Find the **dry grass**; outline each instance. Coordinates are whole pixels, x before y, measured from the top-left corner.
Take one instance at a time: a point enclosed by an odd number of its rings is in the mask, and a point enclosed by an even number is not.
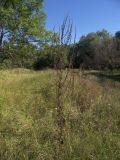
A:
[[[21,69],[11,70],[0,71],[0,160],[53,160],[56,146],[54,142],[55,128],[54,122],[55,112],[55,92],[54,79],[52,71],[45,71],[37,72]],[[74,85],[71,77],[65,87],[65,96],[64,100],[66,125],[66,134],[64,147],[64,151],[62,156],[64,160],[111,160],[109,159],[116,160],[120,159],[120,142],[119,144],[120,135],[120,82],[106,79],[101,84],[98,77],[88,75],[90,76],[81,77],[76,74],[74,77]]]

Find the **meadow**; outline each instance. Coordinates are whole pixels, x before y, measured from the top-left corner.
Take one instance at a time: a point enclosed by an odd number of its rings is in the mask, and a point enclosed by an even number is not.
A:
[[[87,72],[82,76],[78,76],[75,73],[74,80],[74,86],[72,89],[70,84],[65,88],[64,109],[64,113],[66,122],[64,142],[62,151],[58,157],[57,152],[58,145],[55,139],[56,129],[55,120],[56,106],[55,83],[55,75],[53,70],[35,71],[24,69],[15,69],[11,70],[1,70],[0,73],[0,160],[53,160],[57,159],[66,160],[120,160],[120,74],[110,75],[93,72]]]

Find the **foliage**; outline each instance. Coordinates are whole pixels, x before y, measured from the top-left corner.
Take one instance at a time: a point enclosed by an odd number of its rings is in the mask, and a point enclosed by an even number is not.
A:
[[[7,8],[13,6],[11,7],[15,7],[16,0],[0,0],[0,5],[3,7]]]
[[[2,33],[1,36],[3,35],[3,37],[2,42],[3,40],[5,41],[4,37],[7,33],[7,39],[12,42],[11,43],[15,45],[23,43],[27,43],[32,41],[34,42],[39,41],[37,42],[42,41],[42,39],[44,36],[45,31],[44,27],[45,15],[42,9],[43,8],[43,4],[42,1],[40,1],[32,0],[28,2],[26,1],[22,1],[16,2],[16,8],[14,9],[9,8],[7,10],[1,7],[1,19],[0,17],[1,24],[0,28]]]
[[[71,44],[71,40],[67,45],[63,47],[72,36],[67,34],[68,30],[64,31],[64,35],[63,40],[59,38],[59,36],[63,37],[62,33],[55,33],[46,31],[45,26],[45,22],[46,16],[43,9],[44,0],[29,0],[31,1],[22,0],[18,1],[14,0],[3,0],[0,6],[0,12],[1,10],[0,19],[0,66],[9,68],[14,67],[21,67],[30,68],[32,67],[36,69],[49,68],[54,68],[54,60],[56,59],[57,51],[56,53],[57,47],[64,51],[64,55],[65,67],[68,67],[68,62],[70,61],[70,57],[72,57],[73,65],[74,68],[78,68],[82,66],[82,67],[96,69],[103,69],[107,68],[111,70],[120,68],[120,33],[118,30],[114,36],[113,36],[104,29],[100,31],[90,33],[80,38],[80,41],[75,44]],[[60,28],[61,32],[66,24],[66,23]],[[71,30],[72,30],[72,25],[67,27]],[[69,50],[69,54],[67,53],[65,48]],[[53,46],[56,42],[56,44],[53,48]]]
[[[0,7],[1,12],[0,17],[0,49],[2,53],[6,53],[8,59],[8,56],[12,63],[13,62],[13,58],[16,62],[16,64],[19,58],[18,67],[20,67],[20,63],[22,67],[26,67],[34,65],[32,64],[34,63],[30,62],[32,57],[33,57],[34,62],[36,57],[35,52],[36,54],[36,48],[41,48],[49,42],[51,33],[45,29],[45,20],[46,16],[43,10],[43,1],[31,0],[29,2],[24,0],[20,0],[15,2],[15,7],[14,9],[10,7],[6,9],[1,6]],[[11,56],[12,54],[12,58],[11,60]],[[29,64],[27,64],[28,62],[29,60]],[[6,56],[5,54],[4,59]],[[22,62],[25,61],[27,62]]]
[[[82,36],[79,42],[74,44],[70,44],[66,46],[60,45],[62,46],[54,46],[54,47],[50,45],[50,46],[39,51],[40,54],[39,55],[37,60],[36,65],[38,69],[41,68],[48,67],[53,68],[54,66],[54,59],[56,58],[57,48],[61,48],[64,53],[65,68],[66,67],[68,67],[68,64],[71,58],[72,58],[74,68],[78,68],[83,67],[89,69],[110,69],[111,71],[114,69],[119,69],[120,67],[120,51],[119,53],[120,47],[120,39],[115,36],[113,36],[106,31],[107,30],[103,30],[95,33],[89,33],[88,35],[84,36]],[[70,53],[66,53],[65,49],[64,47],[65,47],[69,50],[68,52]]]
[[[52,55],[48,54],[43,56],[40,56],[39,60],[38,58],[37,61],[36,60],[33,66],[35,70],[38,70],[46,68],[54,68],[54,57]]]
[[[80,41],[71,47],[70,55],[73,55],[74,59],[74,67],[77,68],[81,66],[83,66],[86,68],[102,69],[109,68],[107,69],[119,68],[120,66],[120,58],[118,50],[120,45],[119,41],[118,36],[117,36],[119,32],[117,32],[115,37],[114,37],[107,32],[106,30],[102,30],[95,33],[89,33],[88,35],[84,36],[81,37]]]
[[[33,68],[36,70],[47,68],[54,68],[54,63],[55,55],[54,50],[52,46],[46,46],[46,47],[42,49],[37,51],[37,57],[33,65]]]

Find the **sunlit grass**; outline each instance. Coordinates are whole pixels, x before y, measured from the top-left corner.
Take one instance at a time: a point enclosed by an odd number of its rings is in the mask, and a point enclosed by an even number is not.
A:
[[[55,131],[54,119],[55,97],[55,92],[54,75],[52,70],[36,72],[31,70],[19,69],[15,70],[8,70],[0,71],[0,160],[50,160],[54,159],[55,150],[55,137],[54,139]],[[111,160],[118,160],[120,157],[120,88],[120,82],[107,79],[101,82],[96,76],[90,76],[85,77],[80,80],[80,85],[76,83],[75,89],[74,100],[76,100],[72,103],[69,102],[70,94],[68,99],[64,102],[65,108],[65,113],[67,125],[66,134],[66,141],[64,145],[64,151],[63,156],[65,160]],[[85,108],[80,109],[81,105]],[[76,93],[81,92],[78,94]]]

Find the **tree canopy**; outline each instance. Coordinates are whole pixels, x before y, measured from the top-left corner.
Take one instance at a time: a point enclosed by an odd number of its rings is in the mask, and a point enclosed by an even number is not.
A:
[[[45,44],[49,42],[51,32],[50,32],[45,29],[45,25],[46,15],[44,12],[43,7],[43,1],[41,0],[31,0],[27,1],[25,0],[21,0],[19,1],[14,1],[15,7],[8,7],[7,9],[1,5],[0,8],[1,13],[0,16],[0,48],[5,50],[5,53],[1,54],[2,57],[6,57],[6,52],[8,55],[8,56],[12,54],[12,57],[16,56],[15,55],[16,52],[17,54],[17,56],[23,52],[23,48],[24,48],[24,52],[23,57],[25,56],[26,58],[26,53],[29,55],[27,52],[31,53],[30,52],[30,48],[36,50],[35,48],[43,47]],[[10,1],[5,1],[5,2],[1,4],[6,5],[4,4],[9,3],[10,5]],[[13,4],[12,0],[11,2],[11,5]],[[31,51],[32,53],[34,52],[32,51]],[[28,48],[28,52],[27,50]]]
[[[13,6],[11,7],[15,8],[16,0],[0,0],[0,3],[2,7],[7,8]]]

